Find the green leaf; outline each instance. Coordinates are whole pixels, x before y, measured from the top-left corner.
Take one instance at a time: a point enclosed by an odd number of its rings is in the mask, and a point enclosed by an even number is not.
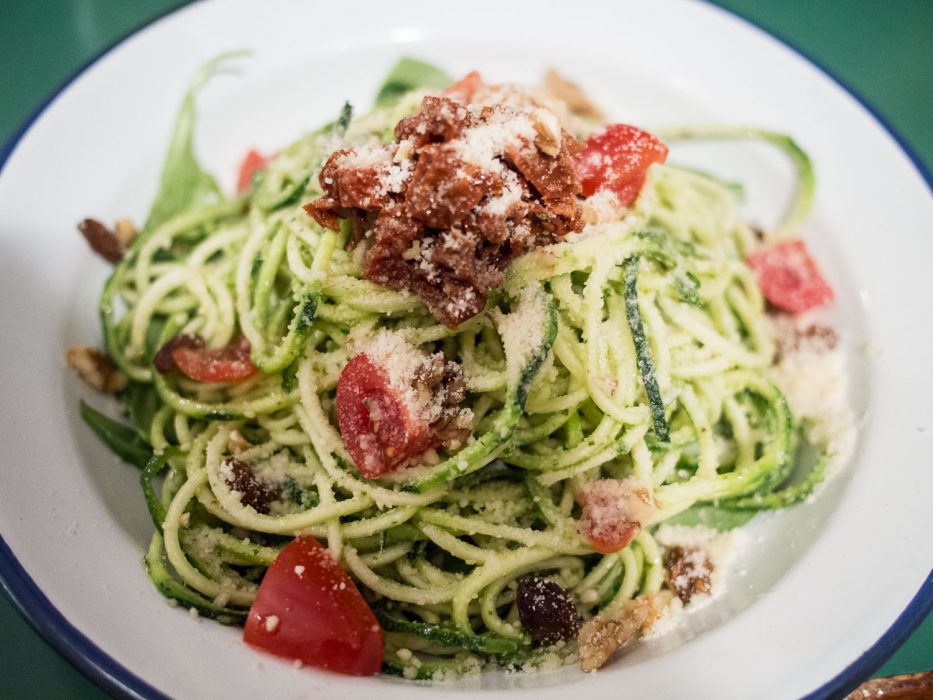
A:
[[[130,382],[126,390],[126,402],[129,412],[130,419],[139,437],[143,440],[148,442],[154,417],[162,405],[161,400],[153,385],[139,382]]]
[[[701,525],[718,530],[730,530],[743,525],[753,518],[758,512],[754,510],[732,510],[708,504],[698,504],[664,521],[664,524],[691,526]]]
[[[222,63],[230,57],[243,54],[243,52],[221,54],[200,68],[191,83],[177,115],[161,176],[160,187],[145,225],[145,230],[150,230],[185,212],[201,206],[207,206],[221,202],[224,198],[213,177],[202,169],[195,154],[193,141],[196,118],[196,94]]]
[[[673,279],[673,285],[676,293],[681,300],[694,306],[702,307],[702,300],[699,294],[700,280],[692,273],[688,271],[682,276],[676,275]]]
[[[403,95],[413,90],[418,89],[429,91],[440,91],[449,86],[453,81],[449,76],[438,68],[430,64],[410,58],[404,56],[392,69],[377,94],[375,102],[376,107],[385,106],[395,103]]]
[[[80,404],[81,417],[97,436],[118,456],[125,461],[143,469],[149,461],[152,455],[152,448],[140,438],[134,429],[111,419],[91,407],[82,400]]]
[[[352,120],[354,110],[352,104],[348,101],[346,101],[342,108],[335,127],[336,133],[342,136],[346,131]]]

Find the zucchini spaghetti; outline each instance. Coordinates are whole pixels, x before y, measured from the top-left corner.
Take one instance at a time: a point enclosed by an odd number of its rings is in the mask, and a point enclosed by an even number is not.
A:
[[[583,658],[584,669],[597,667],[620,643],[648,628],[667,598],[705,592],[710,564],[694,551],[669,552],[653,536],[659,524],[738,526],[762,510],[787,507],[808,496],[825,475],[825,455],[800,474],[798,453],[806,435],[769,373],[776,349],[761,289],[768,290],[750,256],[761,246],[730,187],[701,172],[649,161],[626,202],[600,191],[570,198],[579,211],[577,230],[542,230],[546,239],[523,247],[513,261],[496,269],[502,283],[484,286],[475,309],[446,308],[417,283],[379,284],[366,273],[372,250],[363,208],[327,203],[329,181],[321,169],[342,149],[360,161],[384,147],[398,163],[397,125],[420,112],[425,95],[462,90],[434,67],[405,59],[392,71],[372,111],[356,119],[347,104],[334,121],[296,141],[259,167],[236,198],[226,198],[193,157],[195,93],[217,64],[206,65],[183,102],[155,205],[142,231],[120,252],[99,304],[107,355],[127,381],[120,394],[133,426],[116,423],[84,404],[84,419],[120,456],[141,468],[142,489],[155,526],[144,564],[158,591],[179,604],[224,624],[244,625],[274,563],[296,536],[318,539],[352,578],[381,627],[381,669],[417,679],[451,678],[489,665],[531,667]],[[413,395],[388,406],[411,444],[410,416],[446,417],[444,436],[425,433],[418,449],[395,460],[394,446],[369,465],[366,441],[347,434],[353,424],[340,389],[364,356],[369,364],[358,376]],[[785,223],[790,228],[805,216],[813,186],[809,159],[790,139],[770,132],[677,130],[666,139],[759,137],[785,148],[800,170],[800,187]],[[552,94],[562,127],[549,136],[596,144],[602,126],[586,109],[571,109]],[[486,147],[498,107],[486,106],[471,138]],[[290,621],[260,611],[260,633],[278,634]],[[496,152],[500,176],[509,183],[521,169]],[[361,420],[378,439],[372,404]],[[427,366],[437,371],[427,394],[420,382]],[[544,143],[541,158],[557,158],[559,145]],[[309,217],[309,203],[323,202],[322,215]],[[617,641],[603,646],[610,622]],[[504,112],[512,129],[519,112]]]

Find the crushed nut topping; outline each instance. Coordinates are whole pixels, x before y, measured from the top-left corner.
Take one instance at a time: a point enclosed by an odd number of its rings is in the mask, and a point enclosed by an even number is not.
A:
[[[442,353],[437,353],[427,357],[424,363],[415,373],[414,383],[430,392],[435,399],[439,408],[437,416],[429,426],[439,444],[450,450],[455,450],[462,446],[470,435],[472,422],[472,412],[460,406],[466,398],[466,387],[461,365],[450,361],[446,361]]]
[[[442,352],[428,354],[406,342],[400,334],[382,331],[372,336],[351,337],[350,344],[352,352],[360,351],[368,355],[375,364],[386,372],[392,387],[400,399],[405,402],[411,416],[424,421],[434,438],[434,444],[453,450],[460,448],[469,436],[472,428],[473,413],[469,408],[462,405],[466,398],[466,386],[462,367],[459,363],[447,360]]]
[[[247,441],[245,437],[238,430],[234,430],[228,435],[227,447],[227,451],[234,456],[238,456],[252,447],[251,443]]]
[[[580,191],[572,160],[580,145],[543,109],[527,111],[500,105],[470,108],[446,97],[425,97],[418,114],[402,119],[395,128],[396,144],[339,150],[330,155],[319,176],[324,195],[304,208],[320,225],[337,229],[341,218],[349,220],[355,233],[350,244],[364,246],[364,276],[371,281],[393,289],[410,289],[418,293],[432,314],[444,324],[454,328],[485,308],[487,291],[502,284],[508,263],[516,256],[583,229],[577,197]]]
[[[89,346],[69,346],[66,351],[66,360],[69,366],[73,368],[81,379],[90,386],[101,393],[114,394],[124,389],[127,384],[127,378],[117,367],[107,354],[96,348]]]
[[[135,238],[137,231],[131,219],[123,218],[116,222],[114,231],[117,239],[125,248],[129,246]]]
[[[584,623],[578,635],[578,641],[581,669],[585,672],[594,671],[602,667],[615,652],[648,630],[656,621],[669,598],[662,593],[654,595],[643,595],[628,601],[613,615],[597,615]]]
[[[689,547],[673,546],[667,550],[665,557],[668,585],[680,599],[684,605],[688,604],[695,594],[708,594],[711,589],[711,577],[714,567],[703,550],[698,547]]]
[[[126,244],[118,237],[116,233],[97,220],[87,218],[78,225],[78,229],[93,250],[99,255],[111,263],[120,262],[126,250]]]
[[[566,104],[571,112],[585,118],[596,120],[601,122],[606,120],[599,108],[588,98],[583,90],[575,83],[565,78],[555,70],[551,69],[545,74],[544,85],[546,90],[555,98]]]

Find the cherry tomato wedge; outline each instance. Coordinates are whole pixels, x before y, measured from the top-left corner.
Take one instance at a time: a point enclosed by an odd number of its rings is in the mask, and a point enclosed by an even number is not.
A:
[[[328,550],[311,536],[299,536],[286,546],[265,573],[246,621],[243,638],[246,643],[270,653],[347,675],[371,675],[379,672],[384,654],[382,631],[374,615],[352,580],[333,558]]]
[[[586,139],[584,149],[575,155],[576,172],[585,198],[601,190],[609,190],[615,193],[621,204],[628,206],[636,199],[645,181],[646,170],[654,163],[662,163],[666,160],[668,149],[665,144],[652,135],[633,126],[622,124],[611,124]]]
[[[611,553],[623,549],[635,538],[654,511],[654,504],[648,489],[632,479],[619,480],[615,479],[601,479],[584,484],[577,496],[582,508],[581,516],[577,523],[579,531],[586,537],[595,551],[602,553]]]
[[[251,189],[253,176],[258,170],[263,170],[267,167],[269,159],[258,151],[254,149],[250,149],[241,162],[238,173],[237,190],[238,195],[244,194]]]
[[[766,245],[749,255],[746,262],[755,273],[762,293],[769,302],[780,309],[794,313],[802,312],[831,302],[834,297],[833,290],[822,276],[816,263],[809,254],[804,241],[797,239]]]
[[[211,349],[189,344],[184,344],[171,349],[171,357],[178,369],[191,379],[200,382],[222,382],[239,381],[253,376],[258,370],[250,358],[250,344],[244,336],[240,336],[237,340],[223,347]]]
[[[475,94],[484,84],[479,72],[472,71],[444,91],[444,96],[451,98],[464,104],[469,104]]]
[[[336,392],[336,412],[341,434],[355,465],[365,477],[372,478],[401,467],[412,458],[424,452],[436,443],[428,424],[412,412],[404,400],[391,385],[388,372],[363,352],[352,358],[344,368],[338,380]]]

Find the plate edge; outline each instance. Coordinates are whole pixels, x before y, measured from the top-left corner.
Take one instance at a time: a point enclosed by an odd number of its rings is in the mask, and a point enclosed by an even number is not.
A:
[[[821,700],[825,698],[841,698],[854,689],[885,663],[900,647],[933,609],[933,567],[925,580],[905,608],[883,634],[857,658],[827,682],[803,696],[800,700]],[[845,79],[779,32],[764,27],[735,11],[716,4],[711,0],[701,0],[703,4],[718,12],[739,22],[758,34],[772,40],[799,57],[825,76],[858,104],[895,143],[927,186],[928,192],[933,196],[933,172],[887,117]]]
[[[0,535],[0,588],[18,611],[55,650],[85,675],[105,690],[130,698],[168,698],[135,675],[98,647],[63,616],[37,586]],[[906,607],[879,639],[836,676],[802,698],[808,700],[843,696],[881,666],[901,645],[933,609],[933,568]],[[882,113],[845,80],[828,67],[779,33],[763,27],[733,10],[722,7],[709,0],[701,0],[703,4],[778,43],[807,62],[854,99],[894,141],[933,195],[933,174],[916,151]],[[162,20],[207,0],[196,0],[161,13],[136,27],[95,55],[71,74],[16,128],[0,149],[0,176],[20,141],[51,104],[76,80],[99,61],[128,40]]]
[[[134,674],[95,644],[62,614],[45,595],[16,557],[0,533],[0,590],[32,628],[63,658],[106,693],[114,697],[144,700],[169,700],[169,697]],[[34,124],[60,95],[88,70],[120,46],[138,34],[161,21],[206,0],[193,0],[159,13],[134,27],[94,55],[70,74],[22,121],[0,148],[0,177],[18,145]]]
[[[0,535],[0,589],[35,630],[63,657],[106,692],[118,694],[124,698],[168,700],[167,696],[134,674],[101,649],[67,620],[45,595],[22,566],[4,539]]]

